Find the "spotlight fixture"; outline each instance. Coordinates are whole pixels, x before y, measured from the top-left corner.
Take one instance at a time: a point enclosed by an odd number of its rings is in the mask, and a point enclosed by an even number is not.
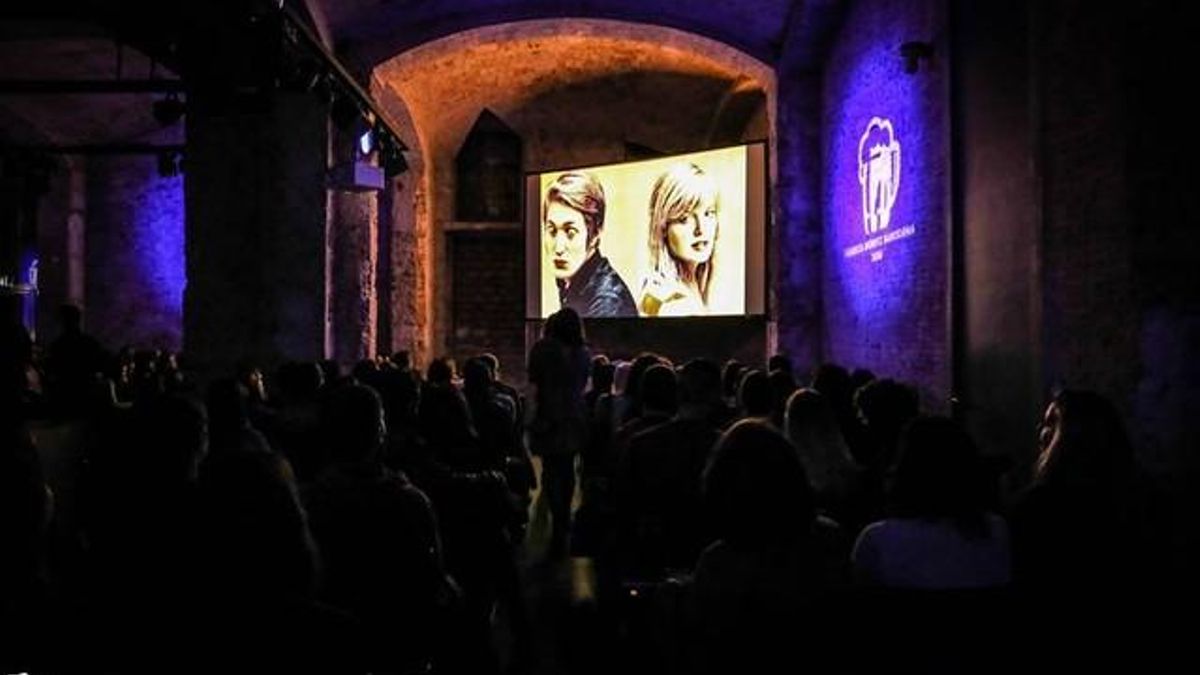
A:
[[[360,157],[367,157],[375,151],[376,147],[376,142],[375,131],[372,129],[368,129],[359,136],[357,144]]]
[[[357,151],[365,155],[374,154],[378,163],[377,170],[385,165],[395,173],[402,173],[408,166],[402,153],[407,150],[373,98],[344,67],[310,26],[310,22],[295,5],[304,3],[288,3],[283,0],[255,0],[278,8],[283,32],[284,62],[297,61],[295,83],[299,89],[310,91],[315,98],[328,107],[329,118],[338,129],[348,135],[352,133],[358,147]],[[359,140],[373,140],[373,148],[358,144]],[[362,138],[365,129],[373,129],[373,138]],[[312,68],[308,61],[314,62],[317,68]]]
[[[933,45],[927,42],[913,41],[902,43],[899,49],[900,54],[904,61],[903,67],[906,74],[915,74],[919,69],[919,62],[923,59],[927,61],[931,59],[933,55]]]
[[[178,97],[178,95],[173,92],[167,94],[166,98],[154,102],[152,106],[152,113],[155,120],[163,127],[171,126],[180,120],[186,111],[186,106]]]

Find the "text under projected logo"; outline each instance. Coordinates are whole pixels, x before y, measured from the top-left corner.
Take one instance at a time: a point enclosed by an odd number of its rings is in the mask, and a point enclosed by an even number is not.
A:
[[[857,176],[860,187],[864,234],[868,239],[845,249],[844,254],[846,258],[852,258],[870,250],[872,263],[883,259],[883,247],[888,243],[915,235],[915,227],[911,225],[888,230],[894,206],[899,192],[901,173],[901,146],[890,119],[872,116],[858,143]]]

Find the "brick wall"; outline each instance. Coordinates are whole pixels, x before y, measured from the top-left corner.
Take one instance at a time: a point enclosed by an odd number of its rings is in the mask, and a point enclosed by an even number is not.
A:
[[[155,156],[93,156],[87,161],[86,273],[86,327],[110,348],[126,345],[179,350],[182,344],[185,273],[183,177],[159,178]]]
[[[389,238],[387,275],[380,282],[386,290],[386,298],[380,300],[380,314],[388,323],[388,342],[380,348],[388,352],[406,350],[419,359],[429,354],[429,338],[430,326],[428,306],[429,297],[427,279],[430,262],[428,228],[420,216],[426,211],[423,184],[418,170],[414,169],[392,182],[390,194],[382,204],[388,207],[380,212],[380,227],[385,228]]]
[[[332,357],[348,368],[360,360],[374,357],[376,348],[377,312],[376,277],[379,242],[378,235],[378,195],[373,192],[335,191],[330,192],[328,233],[331,252],[329,275]]]
[[[1037,163],[1031,155],[1036,127],[1030,117],[1033,101],[1029,41],[1030,14],[1006,2],[962,0],[955,3],[956,31],[954,50],[956,57],[955,160],[959,179],[958,206],[963,234],[962,371],[958,374],[966,423],[984,452],[1031,461],[1034,450],[1032,427],[1045,400],[1041,379],[1041,301],[1040,266],[1041,234],[1036,188]]]
[[[769,101],[774,102],[774,77],[765,66],[728,47],[694,35],[648,25],[574,19],[568,32],[556,21],[499,25],[457,34],[403,53],[378,67],[373,75],[403,100],[419,136],[427,191],[415,193],[426,211],[415,220],[413,231],[428,233],[431,274],[427,275],[428,293],[415,295],[413,305],[429,298],[432,328],[426,356],[448,349],[455,320],[450,293],[454,275],[445,229],[455,227],[453,159],[483,107],[489,108],[522,137],[526,172],[623,161],[627,140],[670,153],[705,147],[724,96],[745,77],[763,84]],[[414,297],[409,287],[397,282],[396,297]],[[632,344],[604,345],[605,350],[635,348]],[[628,333],[616,330],[613,339],[628,339]],[[748,122],[761,125],[761,117]]]
[[[1191,24],[1186,3],[1156,3],[1154,11],[1063,0],[1035,8],[1041,82],[1044,165],[1045,366],[1047,383],[1092,388],[1112,398],[1126,415],[1143,466],[1175,489],[1176,496],[1194,512],[1200,510],[1194,489],[1200,470],[1195,449],[1200,443],[1195,420],[1200,417],[1200,369],[1196,365],[1195,346],[1200,340],[1200,287],[1193,278],[1200,233],[1193,212],[1196,141],[1181,130],[1179,67],[1192,61],[1187,32]]]
[[[1027,459],[1034,450],[1030,426],[1056,386],[1094,389],[1114,400],[1125,416],[1142,465],[1173,490],[1179,502],[1199,511],[1194,486],[1200,475],[1195,447],[1200,444],[1194,420],[1200,417],[1200,373],[1192,353],[1200,338],[1200,287],[1192,277],[1200,231],[1190,213],[1195,140],[1178,133],[1178,66],[1189,61],[1184,3],[1160,3],[1150,10],[1063,0],[1029,3],[1016,13],[1008,3],[958,2],[958,108],[955,119],[960,169],[965,262],[964,378],[968,394],[968,421],[982,446]]]
[[[768,357],[765,337],[767,329],[765,317],[707,317],[682,319],[594,321],[585,321],[587,339],[594,353],[603,353],[614,359],[630,360],[643,351],[650,350],[667,357],[677,364],[681,364],[692,358],[707,358],[721,364],[727,359],[734,358],[746,364],[764,368]],[[796,364],[799,368],[803,364],[797,360]]]
[[[67,222],[70,215],[70,190],[71,176],[68,168],[64,162],[50,178],[49,190],[38,203],[37,242],[39,258],[39,283],[37,303],[36,336],[39,341],[45,343],[54,339],[59,333],[60,329],[57,312],[59,306],[69,301],[69,274],[68,227]]]
[[[823,202],[824,226],[822,279],[825,358],[849,367],[867,367],[882,377],[892,377],[917,384],[926,409],[944,410],[951,383],[946,232],[948,172],[946,77],[948,73],[944,41],[947,34],[943,4],[936,2],[903,2],[896,0],[864,0],[852,6],[825,64],[823,95]],[[880,249],[849,256],[847,252],[881,233],[866,235],[858,173],[859,140],[873,117],[890,119],[901,148],[900,181],[888,234],[912,225],[914,235],[885,245]],[[935,53],[944,55],[922,63],[919,73],[905,74],[897,45],[913,39],[935,40]]]
[[[822,237],[820,175],[819,164],[814,160],[820,156],[821,99],[819,78],[815,73],[793,70],[789,60],[790,52],[785,52],[779,87],[777,180],[774,192],[775,218],[770,240],[777,245],[770,246],[770,305],[778,327],[778,350],[790,354],[798,367],[813,366],[821,360],[821,257]]]
[[[1124,11],[1114,6],[1093,7],[1090,3],[1057,2],[1038,6],[1038,33],[1043,117],[1044,173],[1045,364],[1047,381],[1113,393],[1130,391],[1136,375],[1137,331],[1131,251],[1130,197],[1126,161],[1129,127],[1122,94],[1123,51],[1112,36]]]
[[[522,231],[515,228],[512,232],[480,231],[460,231],[451,233],[449,245],[452,271],[452,308],[453,324],[449,340],[449,353],[461,364],[469,357],[491,351],[500,359],[505,379],[518,384],[525,381],[524,324],[524,240]]]
[[[380,242],[377,287],[380,291],[377,312],[380,325],[378,350],[388,354],[404,349],[420,361],[429,354],[431,329],[427,280],[430,272],[431,256],[428,216],[428,189],[422,145],[407,106],[392,89],[373,76],[371,80],[371,92],[388,113],[403,141],[409,148],[406,158],[409,164],[408,171],[389,181],[387,187],[380,195],[378,214]]]
[[[531,99],[507,113],[504,120],[524,138],[525,170],[539,171],[625,160],[625,140],[638,141],[667,153],[704,148],[711,117],[730,82],[719,79],[659,73],[632,72],[553,89]],[[455,252],[440,256],[445,265],[440,279],[452,277],[451,290],[434,289],[441,302],[440,322],[446,322],[447,348],[457,352],[457,333],[462,325],[460,298],[464,286],[458,283],[458,265],[465,261]],[[635,334],[615,333],[602,349],[632,351],[659,347],[653,331]],[[525,341],[523,332],[502,332],[507,343],[493,343],[492,349],[516,355],[524,362]],[[523,278],[524,252],[523,241],[512,252],[512,259],[521,265],[518,293],[510,304],[518,317],[524,317],[524,289]],[[439,192],[454,187],[449,171],[438,171]],[[441,212],[453,206],[453,198],[444,195],[438,202]],[[439,166],[452,168],[452,164],[444,162]]]

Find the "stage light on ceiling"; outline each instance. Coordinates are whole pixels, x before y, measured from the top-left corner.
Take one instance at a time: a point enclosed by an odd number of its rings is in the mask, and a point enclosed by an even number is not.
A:
[[[186,112],[186,106],[178,97],[178,95],[172,92],[167,94],[166,98],[154,102],[152,106],[152,113],[154,118],[160,125],[164,127],[172,125],[179,121]]]
[[[358,139],[358,149],[361,156],[366,157],[376,150],[375,133],[374,129],[368,129],[360,135]]]

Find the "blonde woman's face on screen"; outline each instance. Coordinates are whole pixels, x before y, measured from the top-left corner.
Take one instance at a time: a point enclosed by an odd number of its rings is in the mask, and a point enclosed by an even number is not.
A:
[[[671,254],[675,259],[695,266],[707,262],[712,255],[718,228],[718,215],[716,201],[714,197],[707,197],[699,203],[694,211],[682,218],[669,222],[667,226],[667,239]]]

